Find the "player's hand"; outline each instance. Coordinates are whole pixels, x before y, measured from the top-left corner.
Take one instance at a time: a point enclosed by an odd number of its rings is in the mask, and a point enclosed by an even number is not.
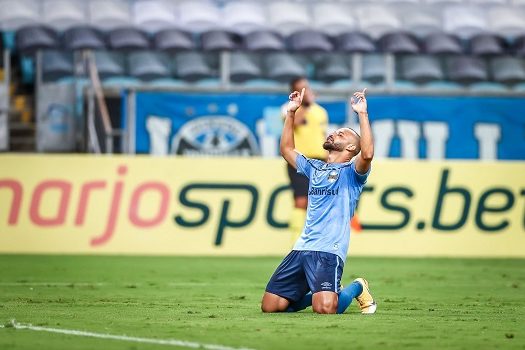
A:
[[[365,95],[367,90],[365,87],[364,89],[361,93],[360,91],[354,93],[350,100],[352,108],[356,113],[366,113],[367,111],[367,103]]]
[[[292,92],[289,96],[288,111],[295,112],[301,106],[303,99],[305,91],[304,87],[301,92],[296,91]]]

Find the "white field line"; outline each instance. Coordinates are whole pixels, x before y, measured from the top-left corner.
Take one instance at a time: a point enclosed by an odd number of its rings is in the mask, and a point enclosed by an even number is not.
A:
[[[0,282],[0,286],[12,287],[21,286],[59,286],[57,287],[66,286],[99,286],[106,285],[106,283],[100,283],[78,282]]]
[[[130,285],[142,286],[142,283],[128,282],[130,283],[117,283],[95,282],[92,283],[88,282],[0,282],[0,287],[17,287],[21,286],[34,287],[42,286],[55,287],[64,287],[75,286],[79,287],[86,286],[107,286]],[[194,286],[198,287],[223,285],[234,286],[259,286],[261,285],[256,283],[236,282],[169,282],[166,286],[175,287],[189,287]]]
[[[52,333],[56,333],[70,335],[103,339],[107,339],[125,341],[139,343],[143,343],[160,345],[175,346],[189,348],[199,348],[211,350],[254,350],[249,348],[237,348],[214,344],[208,344],[188,341],[173,339],[162,339],[148,338],[134,337],[123,335],[117,335],[84,331],[36,326],[29,324],[23,324],[12,321],[13,328],[21,330],[28,330]],[[2,324],[0,328],[6,328]]]

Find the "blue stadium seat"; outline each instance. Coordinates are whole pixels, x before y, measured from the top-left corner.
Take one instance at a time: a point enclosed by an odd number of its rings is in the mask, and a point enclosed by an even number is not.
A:
[[[484,60],[478,57],[466,56],[458,56],[456,57],[449,57],[447,60],[447,75],[450,80],[463,84],[472,84],[478,82],[487,81],[489,77],[488,75],[487,66]]]
[[[425,90],[439,90],[453,92],[459,92],[463,90],[463,86],[459,84],[454,82],[448,81],[434,81],[423,85],[423,86],[420,87]]]
[[[412,35],[408,33],[402,33],[398,32],[396,33],[389,33],[382,36],[379,40],[378,45],[381,51],[386,52],[397,54],[414,54],[419,52],[419,45],[416,38]]]
[[[374,52],[376,48],[374,43],[372,39],[368,35],[358,32],[351,32],[347,33],[340,34],[336,39],[336,49],[343,52],[354,53],[358,52],[363,53],[367,53]]]
[[[253,80],[261,78],[263,74],[261,68],[252,57],[245,53],[237,52],[231,53],[230,72],[230,77],[231,81],[235,83],[244,82],[248,80]]]
[[[177,18],[176,20],[174,4],[172,3],[161,0],[137,0],[133,2],[132,7],[133,21],[134,25],[144,31],[151,33],[166,29],[172,28],[176,26]]]
[[[346,80],[350,81],[351,71],[349,62],[351,57],[345,55],[337,54],[332,53],[324,56],[316,70],[316,76],[320,81],[327,82],[333,82],[342,80]]]
[[[403,18],[403,29],[412,33],[419,38],[425,37],[431,34],[442,32],[441,14],[433,8],[424,8],[420,5],[408,5],[403,10],[404,13]]]
[[[84,26],[79,27],[75,27],[68,30],[63,34],[63,39],[64,47],[70,50],[81,50],[86,49],[101,50],[106,47],[106,43],[103,34],[95,28]]]
[[[525,57],[525,35],[524,35],[517,37],[514,42],[512,48],[513,53],[521,57]]]
[[[301,6],[296,3],[289,1],[276,1],[268,3],[268,15],[270,27],[285,36],[287,36],[298,31],[307,30],[312,22],[307,6]]]
[[[222,28],[221,15],[220,10],[215,3],[209,1],[197,0],[188,0],[190,1],[185,1],[179,4],[178,13],[179,16],[178,21],[178,26],[186,30],[199,33]]]
[[[294,78],[300,77],[306,75],[306,71],[305,66],[301,64],[300,60],[293,56],[289,54],[285,53],[270,53],[263,56],[264,62],[264,66],[267,77],[281,82],[288,82]]]
[[[269,31],[257,31],[248,34],[244,36],[243,41],[243,47],[250,51],[259,51],[263,52],[274,51],[281,51],[285,50],[286,46],[283,38],[279,34]]]
[[[172,74],[170,59],[167,54],[150,51],[139,51],[128,54],[128,64],[130,76],[142,80],[147,81],[164,78],[169,78]]]
[[[118,52],[106,51],[95,51],[95,60],[99,75],[102,80],[108,79],[114,77],[122,77],[127,75],[127,67],[125,59],[123,54]]]
[[[23,27],[36,25],[41,23],[41,15],[37,0],[4,0],[2,4],[2,9],[0,12],[0,22],[1,26],[4,31],[12,31],[17,30]]]
[[[65,77],[70,77],[74,75],[74,71],[73,56],[70,51],[65,51],[47,50],[43,52],[42,59],[42,77],[44,81],[56,81],[61,79]]]
[[[422,39],[423,52],[429,54],[449,55],[452,54],[463,54],[463,48],[459,38],[449,34],[441,33],[429,34],[423,41]]]
[[[402,28],[402,23],[396,12],[391,10],[389,6],[374,4],[367,4],[363,5],[357,6],[354,11],[356,12],[359,24],[359,30],[368,34],[374,38],[378,38],[387,33],[396,32],[400,31]]]
[[[363,58],[362,79],[371,83],[376,84],[384,82],[386,74],[386,68],[385,59],[384,55],[376,54],[366,54]]]
[[[291,50],[299,52],[327,52],[332,51],[333,47],[332,43],[329,40],[323,33],[312,30],[304,30],[302,31],[298,31],[292,34],[288,39]]]
[[[202,48],[206,51],[214,51],[233,50],[240,46],[240,38],[232,33],[224,30],[215,30],[202,33],[201,38],[201,42]]]
[[[195,49],[195,43],[190,34],[186,32],[182,31],[178,29],[168,29],[161,31],[157,32],[153,37],[153,48],[159,50],[172,52],[181,51],[186,51]]]
[[[506,6],[491,7],[487,10],[487,14],[489,29],[491,32],[496,33],[505,37],[514,37],[519,35],[525,33],[525,11],[523,8]]]
[[[525,60],[516,57],[507,56],[503,57],[496,57],[490,60],[491,75],[496,82],[507,84],[516,84],[521,82],[525,82]]]
[[[470,50],[471,54],[479,56],[488,56],[501,55],[505,53],[506,49],[506,45],[504,39],[496,35],[492,34],[479,34],[470,39]]]
[[[222,19],[226,28],[230,31],[241,35],[245,35],[252,32],[268,29],[267,26],[268,21],[265,9],[262,4],[255,2],[250,2],[239,0],[241,1],[230,1],[225,4],[223,8],[223,15]]]
[[[149,48],[150,43],[147,35],[143,32],[135,28],[129,27],[125,28],[118,28],[113,30],[109,32],[107,37],[108,43],[110,48],[117,50],[140,50]]]
[[[445,32],[451,33],[463,39],[467,39],[478,34],[484,33],[487,29],[487,25],[483,10],[480,7],[465,5],[446,6],[443,11],[444,25]]]
[[[469,90],[475,92],[483,92],[498,93],[498,92],[502,93],[507,91],[508,90],[506,86],[505,85],[493,82],[477,82],[479,83],[474,83],[469,86]]]
[[[87,25],[87,9],[86,2],[82,1],[60,0],[42,0],[42,16],[45,24],[59,31],[65,30],[74,26]]]
[[[16,43],[17,49],[23,52],[33,52],[37,50],[44,49],[54,49],[58,48],[60,44],[58,35],[55,31],[50,28],[42,26],[29,26],[19,29],[16,33]]]
[[[431,81],[442,81],[445,77],[440,60],[434,56],[428,55],[418,55],[416,56],[412,55],[410,56],[402,57],[400,64],[400,71],[402,79],[421,84],[427,83]]]
[[[351,9],[347,4],[343,4],[336,2],[321,2],[312,4],[313,28],[328,35],[333,36],[339,35],[343,33],[354,31],[357,26],[357,20],[353,17]]]
[[[217,75],[213,71],[211,67],[208,63],[206,58],[203,53],[193,52],[183,52],[175,55],[174,66],[175,76],[184,80],[192,82],[198,81],[200,80],[213,78]]]

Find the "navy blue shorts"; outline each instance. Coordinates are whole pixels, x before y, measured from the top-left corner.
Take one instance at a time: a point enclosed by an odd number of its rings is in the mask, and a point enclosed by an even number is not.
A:
[[[292,250],[284,259],[273,274],[266,288],[266,292],[278,295],[292,302],[298,301],[310,291],[314,293],[322,291],[329,291],[338,293],[340,289],[340,281],[342,276],[344,263],[340,257],[332,253],[313,251],[302,251]]]

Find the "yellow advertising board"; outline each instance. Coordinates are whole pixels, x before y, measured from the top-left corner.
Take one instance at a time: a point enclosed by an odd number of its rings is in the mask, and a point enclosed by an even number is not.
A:
[[[185,255],[282,255],[291,248],[291,238],[286,226],[292,203],[292,195],[288,186],[284,161],[279,159],[243,158],[160,158],[144,156],[40,155],[6,155],[0,155],[0,253],[164,254]],[[376,160],[357,210],[363,231],[352,233],[349,255],[525,257],[525,162],[439,162]]]

